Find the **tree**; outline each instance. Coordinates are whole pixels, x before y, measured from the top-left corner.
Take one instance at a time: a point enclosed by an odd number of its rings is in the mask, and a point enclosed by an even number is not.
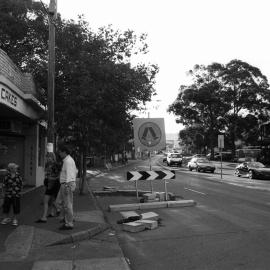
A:
[[[70,21],[64,24],[58,29],[64,29],[59,34],[60,43],[64,50],[61,50],[58,61],[60,67],[57,80],[57,95],[56,102],[58,110],[56,119],[57,123],[58,133],[63,136],[69,134],[76,139],[78,145],[81,150],[84,176],[85,176],[85,157],[90,148],[105,149],[107,153],[112,153],[118,149],[121,150],[130,138],[132,117],[129,111],[139,109],[139,103],[150,100],[155,91],[153,87],[155,75],[158,70],[154,65],[146,66],[142,64],[132,67],[130,63],[130,58],[136,44],[133,32],[129,31],[122,33],[118,31],[114,31],[110,26],[107,28],[101,28],[97,34],[91,32],[88,28],[86,22],[79,20],[78,25]],[[137,51],[143,51],[140,47]]]
[[[196,65],[189,73],[192,76],[193,84],[186,86],[181,86],[177,98],[171,106],[170,104],[168,111],[174,113],[178,117],[176,121],[185,125],[186,126],[192,126],[196,124],[204,127],[206,133],[208,133],[210,137],[210,148],[213,156],[214,141],[217,133],[217,118],[222,115],[228,110],[227,105],[223,101],[221,94],[221,90],[219,82],[215,72],[208,67]]]
[[[16,65],[20,67],[24,71],[30,71],[29,66],[30,67],[29,63],[39,62],[42,59],[46,58],[48,48],[47,47],[48,39],[47,20],[46,11],[40,2],[34,2],[31,0],[2,0],[0,4],[0,46],[11,58]]]
[[[224,98],[224,102],[230,107],[225,116],[227,123],[233,155],[235,152],[235,141],[241,137],[237,132],[237,128],[248,113],[257,118],[264,117],[266,111],[270,110],[270,95],[268,82],[266,76],[263,75],[259,69],[245,62],[238,60],[232,60],[227,64],[218,66],[216,70],[219,74],[220,82],[222,86],[222,95]]]
[[[247,114],[246,116],[241,119],[241,121],[239,121],[237,126],[236,133],[239,134],[238,136],[241,140],[245,142],[246,145],[250,146],[254,146],[254,142],[258,142],[260,133],[259,130],[259,125],[258,118],[255,116],[251,114]]]
[[[188,152],[192,151],[191,152],[197,151],[199,153],[200,153],[205,150],[204,149],[207,143],[205,140],[205,131],[203,127],[198,125],[192,125],[194,126],[189,126],[185,128],[179,132],[179,138],[181,142],[182,145],[186,146],[186,151]]]
[[[111,153],[119,149],[130,139],[132,115],[131,110],[140,110],[140,104],[150,101],[155,92],[154,86],[156,74],[159,68],[155,65],[147,65],[143,64],[131,65],[131,59],[134,54],[147,54],[146,34],[138,36],[131,30],[125,31],[113,30],[111,26],[101,27],[97,33],[92,32],[82,15],[76,23],[72,20],[62,20],[59,13],[56,22],[56,57],[55,80],[55,113],[56,129],[60,138],[74,142],[82,157],[83,174],[85,178],[85,158],[90,148],[100,150],[105,144]],[[11,57],[15,63],[25,71],[33,73],[41,94],[41,100],[46,106],[47,100],[47,54],[48,50],[47,43],[48,37],[47,8],[30,0],[21,1],[15,0],[1,2],[1,15],[5,16],[6,21],[11,20],[10,24],[0,26],[0,45]],[[12,35],[9,26],[15,29],[21,24],[20,35]]]
[[[88,149],[98,145],[100,150],[104,144],[108,152],[112,152],[117,148],[121,148],[130,138],[132,116],[128,112],[139,108],[140,103],[151,99],[151,95],[154,93],[153,82],[157,70],[157,66],[151,66],[139,65],[133,68],[128,61],[130,57],[134,38],[133,34],[129,31],[124,33],[103,28],[96,34],[90,32],[86,26],[87,22],[79,21],[77,25],[73,23],[64,27],[63,34],[64,38],[59,35],[62,42],[68,40],[65,46],[65,52],[61,51],[61,55],[64,59],[60,62],[63,68],[60,73],[61,81],[58,85],[60,89],[57,94],[56,105],[59,101],[57,117],[56,116],[58,131],[61,135],[70,134],[75,137],[82,150],[83,158],[83,164],[85,164],[85,157]],[[76,40],[71,37],[75,34]],[[99,141],[96,139],[102,137]],[[79,38],[83,36],[87,38]]]
[[[189,72],[193,80],[193,84],[189,86],[181,86],[178,96],[174,103],[170,105],[168,110],[178,116],[177,121],[186,125],[194,124],[195,123],[204,125],[209,133],[211,145],[211,152],[213,156],[213,143],[217,134],[220,132],[224,133],[229,140],[229,145],[231,146],[233,154],[235,153],[235,142],[237,139],[248,138],[241,133],[240,127],[245,119],[247,114],[253,115],[258,120],[265,118],[270,108],[270,97],[269,86],[266,78],[259,69],[239,60],[233,60],[225,65],[214,63],[208,66],[196,65],[193,70]]]

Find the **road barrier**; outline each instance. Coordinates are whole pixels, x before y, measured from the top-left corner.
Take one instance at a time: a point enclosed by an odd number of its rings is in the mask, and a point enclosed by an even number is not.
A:
[[[127,174],[127,180],[130,181],[135,181],[136,190],[137,200],[138,198],[138,181],[143,180],[150,181],[151,185],[151,190],[152,194],[153,192],[152,180],[164,180],[165,198],[166,202],[168,197],[167,194],[167,188],[166,184],[167,184],[166,180],[175,179],[175,171],[173,170],[167,170],[153,171],[149,170],[151,171],[128,171]]]

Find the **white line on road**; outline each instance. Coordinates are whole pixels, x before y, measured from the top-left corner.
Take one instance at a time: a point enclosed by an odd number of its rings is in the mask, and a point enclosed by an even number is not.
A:
[[[200,192],[192,189],[186,188],[183,189],[187,190],[197,193],[204,195],[206,195],[206,193]]]

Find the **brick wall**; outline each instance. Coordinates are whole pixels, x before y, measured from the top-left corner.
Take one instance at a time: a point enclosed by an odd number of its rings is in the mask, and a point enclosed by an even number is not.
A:
[[[22,73],[20,70],[12,61],[4,51],[0,49],[0,74],[2,74],[14,84],[22,91],[25,93],[30,93],[36,96],[36,91],[34,82],[31,74],[27,73]]]

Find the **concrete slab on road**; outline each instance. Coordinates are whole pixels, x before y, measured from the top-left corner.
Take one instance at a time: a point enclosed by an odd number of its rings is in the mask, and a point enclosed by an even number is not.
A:
[[[148,209],[165,208],[174,207],[178,207],[195,206],[196,204],[196,202],[192,200],[181,200],[177,201],[165,201],[145,203],[122,204],[113,205],[109,205],[109,210],[112,211],[126,211],[135,210]]]

